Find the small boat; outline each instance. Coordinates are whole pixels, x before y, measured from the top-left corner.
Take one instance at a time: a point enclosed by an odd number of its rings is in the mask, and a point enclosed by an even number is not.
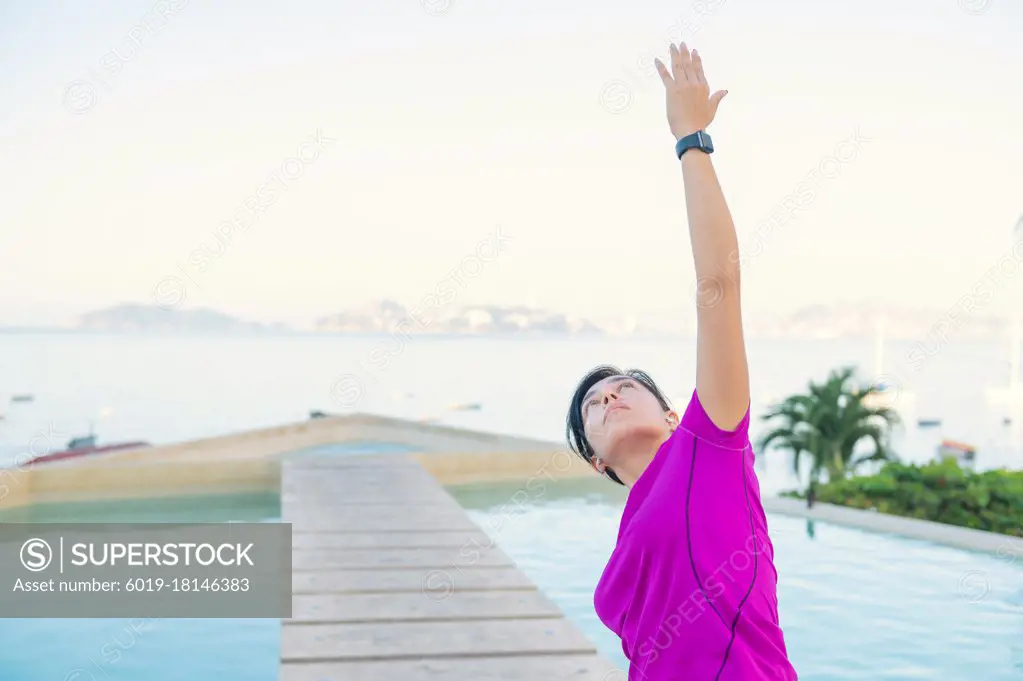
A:
[[[69,442],[65,450],[39,455],[26,462],[25,466],[31,466],[39,464],[105,453],[122,450],[150,447],[150,443],[142,441],[121,442],[103,446],[97,446],[95,435],[91,435],[74,438]]]
[[[942,424],[942,419],[918,419],[917,423],[918,427],[924,428],[927,427],[936,427]]]
[[[943,440],[937,448],[936,452],[938,459],[942,459],[950,457],[958,461],[973,462],[976,455],[976,448],[968,444],[951,440]]]
[[[26,403],[34,401],[34,396],[30,394],[20,394],[18,395],[13,395],[10,401],[15,402]]]

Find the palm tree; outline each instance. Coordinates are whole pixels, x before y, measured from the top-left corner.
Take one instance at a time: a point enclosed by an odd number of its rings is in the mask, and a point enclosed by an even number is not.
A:
[[[770,408],[763,418],[769,421],[781,420],[780,424],[760,438],[758,446],[762,452],[772,448],[792,451],[795,474],[799,477],[801,460],[804,454],[811,458],[810,483],[820,481],[826,471],[829,480],[841,479],[865,462],[896,460],[889,444],[891,430],[901,422],[896,412],[888,407],[872,407],[864,403],[864,398],[878,390],[872,386],[866,387],[855,385],[854,368],[846,367],[831,372],[824,383],[809,382],[808,393],[793,395]],[[864,440],[868,440],[872,450],[856,454],[857,445]]]

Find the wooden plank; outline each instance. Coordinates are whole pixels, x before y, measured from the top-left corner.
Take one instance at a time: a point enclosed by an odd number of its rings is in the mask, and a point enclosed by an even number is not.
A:
[[[430,471],[411,460],[401,462],[393,461],[387,464],[382,464],[378,461],[349,461],[350,465],[341,466],[335,465],[298,465],[292,462],[281,464],[280,474],[291,478],[306,481],[346,480],[354,478],[363,478],[368,480],[383,481],[391,479],[411,478],[416,475],[429,475]]]
[[[359,530],[363,529],[363,520],[378,526],[382,524],[387,529],[396,530],[409,518],[415,518],[417,523],[430,520],[440,524],[449,523],[453,524],[455,530],[463,527],[468,517],[463,509],[457,506],[415,505],[400,504],[382,505],[369,508],[363,505],[326,507],[315,507],[304,505],[282,507],[282,512],[288,521],[306,524],[314,521],[318,525],[328,528],[335,526],[341,529],[350,529],[355,522]]]
[[[344,623],[349,622],[524,618],[538,617],[545,618],[558,617],[562,614],[558,607],[539,591],[482,591],[462,592],[438,591],[418,593],[382,594],[304,595],[292,596],[292,618],[284,621],[288,624],[326,622]]]
[[[460,506],[448,507],[404,505],[400,503],[376,506],[370,510],[361,505],[349,506],[338,506],[331,508],[306,506],[302,505],[285,507],[290,518],[298,522],[315,521],[329,528],[334,520],[340,521],[344,529],[354,521],[364,521],[392,530],[396,529],[411,516],[418,521],[450,522],[456,525],[454,529],[458,529],[468,521],[468,516]],[[471,527],[477,528],[474,522]]]
[[[438,596],[447,591],[535,589],[535,585],[519,570],[514,568],[452,568],[446,569],[416,570],[396,570],[376,569],[368,570],[294,571],[292,576],[293,594],[314,593],[327,593],[412,592],[421,594],[425,591]]]
[[[399,486],[395,489],[377,488],[366,488],[355,490],[336,490],[324,491],[312,490],[287,492],[281,495],[280,501],[282,506],[290,505],[328,507],[379,505],[441,505],[446,506],[459,505],[454,498],[440,490],[429,489],[422,485],[403,487]]]
[[[430,472],[418,465],[407,466],[342,468],[294,468],[282,469],[281,477],[306,483],[339,484],[346,480],[355,479],[368,482],[384,482],[388,480],[414,479],[430,477]]]
[[[528,681],[547,680],[570,681],[627,681],[627,674],[605,659],[593,654],[576,655],[552,655],[412,660],[393,660],[366,662],[303,663],[282,665],[278,681],[430,681],[471,679],[475,681]]]
[[[467,515],[454,513],[447,514],[433,513],[427,514],[391,512],[382,507],[381,513],[377,513],[375,507],[372,512],[364,510],[360,513],[326,513],[319,515],[307,512],[297,514],[282,508],[282,522],[293,524],[293,532],[354,531],[364,532],[409,531],[456,531],[461,530],[476,531],[480,529]]]
[[[301,491],[351,493],[364,488],[371,488],[390,491],[402,486],[421,485],[425,488],[444,489],[435,479],[422,469],[404,470],[397,471],[361,470],[343,474],[335,471],[291,471],[282,473],[283,485],[283,492]]]
[[[363,504],[356,504],[352,505],[344,504],[330,507],[330,516],[358,517],[363,516],[379,518],[386,522],[391,522],[396,519],[400,519],[408,514],[408,508],[417,507],[417,504],[403,504],[401,496],[395,496],[392,503],[374,506],[371,511],[367,510]],[[430,513],[431,517],[441,518],[462,519],[467,518],[464,508],[457,504],[448,503],[444,497],[433,497],[438,502],[425,505],[435,507]],[[303,500],[281,506],[296,515],[321,516],[328,515],[323,513],[328,507],[314,505]]]
[[[346,472],[334,470],[319,470],[285,471],[280,474],[285,486],[302,486],[304,492],[307,489],[314,490],[354,492],[363,487],[390,489],[402,486],[421,485],[431,488],[444,489],[430,473],[421,468],[403,468],[394,470],[354,470]]]
[[[406,494],[429,498],[451,496],[434,480],[419,480],[408,477],[386,482],[353,480],[348,482],[332,481],[307,482],[287,480],[281,490],[282,497],[296,495],[306,497],[310,495],[325,499],[337,499],[355,497],[382,497],[390,501],[398,501]]]
[[[410,488],[411,489],[398,491],[393,497],[383,492],[377,493],[371,490],[361,490],[351,493],[326,493],[322,492],[292,493],[281,496],[280,501],[282,507],[322,509],[355,506],[363,507],[377,505],[426,506],[452,510],[463,507],[450,495],[435,491]]]
[[[408,499],[404,498],[389,502],[377,497],[364,499],[351,499],[319,500],[315,498],[307,498],[299,500],[281,502],[281,508],[290,510],[293,514],[302,515],[312,515],[318,513],[352,512],[361,509],[367,509],[366,513],[374,513],[389,507],[400,507],[404,509],[422,509],[426,512],[433,513],[439,511],[453,512],[462,507],[456,502],[442,499],[425,497]]]
[[[561,653],[596,653],[594,646],[574,625],[562,618],[544,620],[537,619],[515,620],[486,620],[462,622],[440,622],[282,625],[281,659],[285,661],[316,661],[402,658],[407,659],[465,655],[481,656],[494,655]]]
[[[424,489],[436,489],[444,492],[444,487],[424,469],[392,471],[362,470],[342,474],[335,471],[326,471],[314,472],[310,471],[283,473],[282,478],[286,486],[301,486],[301,492],[353,493],[358,492],[363,488],[379,489],[392,492],[398,488],[420,486]],[[389,494],[392,498],[396,498],[394,494]]]
[[[318,484],[327,486],[344,484],[346,480],[355,480],[368,483],[381,483],[391,480],[399,481],[404,480],[429,479],[435,484],[439,484],[422,466],[414,465],[384,467],[376,466],[341,468],[334,467],[300,468],[281,469],[281,480],[300,482],[304,484]]]
[[[362,476],[346,481],[332,479],[312,481],[292,480],[289,475],[282,486],[281,493],[285,496],[295,494],[320,496],[324,498],[339,497],[382,495],[392,501],[398,501],[403,493],[416,494],[423,496],[448,496],[446,490],[433,479],[421,479],[417,476],[404,476],[388,481],[380,481],[368,476]]]
[[[456,499],[442,490],[425,488],[421,486],[392,490],[393,494],[387,492],[371,490],[358,490],[346,492],[315,492],[289,493],[281,496],[280,501],[282,507],[319,509],[330,508],[343,508],[347,506],[356,506],[363,507],[369,505],[433,506],[453,511],[462,508]]]
[[[292,536],[292,549],[345,549],[368,548],[374,549],[387,548],[447,548],[456,550],[465,547],[467,551],[480,546],[488,547],[495,543],[483,531],[411,532],[393,532],[369,533],[348,532],[344,533],[316,533],[294,532]]]
[[[341,452],[334,454],[323,453],[319,454],[310,452],[305,454],[300,451],[293,454],[289,453],[284,455],[281,465],[294,469],[345,468],[400,468],[408,466],[417,466],[418,464],[410,455],[415,452],[396,452],[384,454],[348,454]]]
[[[444,548],[388,549],[292,549],[292,570],[353,569],[439,569],[451,571],[467,567],[511,567],[515,564],[502,550],[493,546],[452,549]]]

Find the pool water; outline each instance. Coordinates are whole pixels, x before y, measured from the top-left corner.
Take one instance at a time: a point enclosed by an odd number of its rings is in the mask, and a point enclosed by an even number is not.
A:
[[[280,619],[121,619],[0,619],[0,679],[14,681],[188,681],[199,679],[222,679],[226,681],[276,681],[279,661]],[[229,496],[40,506],[24,511],[5,513],[0,520],[7,522],[256,522],[280,519],[279,497],[268,494],[246,494]]]
[[[930,543],[771,514],[768,519],[779,573],[780,616],[789,653],[801,681],[892,681],[934,679],[945,681],[1018,681],[1023,679],[1023,561],[952,549]],[[617,637],[604,628],[593,611],[592,593],[614,544],[625,496],[601,480],[547,482],[545,486],[504,485],[449,488],[479,524],[596,644],[599,650],[624,668],[628,666]]]

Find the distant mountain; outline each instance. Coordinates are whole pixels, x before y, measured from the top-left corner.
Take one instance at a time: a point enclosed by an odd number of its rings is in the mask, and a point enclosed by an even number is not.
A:
[[[408,315],[404,306],[390,300],[383,300],[375,304],[361,309],[342,312],[319,318],[315,323],[315,331],[320,332],[343,333],[364,333],[385,332],[393,328]]]
[[[289,331],[287,326],[280,324],[268,325],[244,321],[236,317],[213,310],[204,308],[185,310],[168,310],[160,307],[134,304],[123,304],[83,314],[75,325],[78,330],[109,331],[183,332],[191,333],[200,332],[220,332],[243,333],[278,331]]]
[[[327,316],[316,321],[315,328],[318,332],[331,333],[362,332],[367,333],[406,330],[411,333],[452,334],[519,334],[531,332],[578,335],[604,335],[608,330],[589,320],[579,317],[521,306],[471,306],[447,307],[440,305],[432,309],[424,307],[410,310],[392,300],[383,300],[359,310],[347,311]]]
[[[952,307],[947,309],[901,306],[872,302],[852,302],[827,305],[811,305],[785,315],[755,318],[751,315],[746,325],[749,335],[766,338],[875,338],[880,336],[887,340],[927,340],[930,336],[966,338],[990,338],[1006,334],[1009,320],[979,308]]]
[[[411,309],[386,298],[368,306],[324,316],[316,320],[311,330],[318,333],[389,333],[471,335],[510,335],[535,334],[578,336],[639,337],[644,336],[695,338],[696,318],[686,307],[639,322],[635,317],[593,319],[524,306],[475,305],[461,306],[439,304],[430,309],[423,304]],[[891,306],[883,303],[856,302],[827,305],[812,305],[784,314],[759,316],[752,309],[744,321],[748,337],[784,339],[877,338],[924,341],[931,337],[996,338],[1008,333],[1008,320],[980,309],[936,309]],[[299,331],[283,324],[253,323],[209,308],[168,310],[153,306],[123,304],[83,314],[72,330],[187,333],[294,333]],[[28,331],[32,329],[0,328],[3,332]]]

